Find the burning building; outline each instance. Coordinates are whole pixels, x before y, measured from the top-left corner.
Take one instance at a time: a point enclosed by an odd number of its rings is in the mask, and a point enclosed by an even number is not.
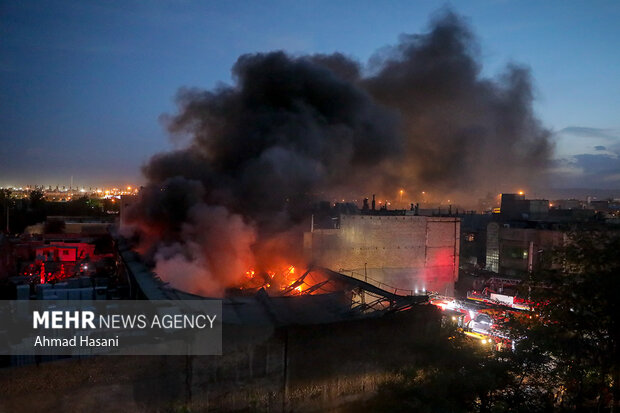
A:
[[[551,151],[550,134],[533,115],[531,82],[528,70],[511,64],[502,75],[492,79],[483,76],[474,36],[460,17],[448,11],[434,20],[425,34],[402,36],[399,43],[374,57],[372,74],[367,76],[363,66],[342,54],[294,56],[281,52],[242,55],[232,68],[234,85],[223,85],[214,90],[182,89],[177,96],[178,112],[161,118],[177,144],[174,151],[157,154],[142,168],[148,183],[121,217],[126,235],[136,237],[139,251],[160,276],[176,288],[203,295],[222,296],[227,289],[242,283],[248,269],[263,274],[293,265],[303,269],[312,259],[333,269],[348,269],[387,281],[407,289],[431,289],[447,291],[456,278],[459,224],[455,219],[397,218],[344,217],[340,230],[317,232],[307,236],[305,254],[301,242],[312,203],[321,199],[353,199],[380,187],[379,199],[423,193],[431,189],[438,199],[470,198],[511,181],[539,177],[547,165]]]
[[[532,110],[533,93],[528,69],[511,65],[498,78],[484,78],[474,37],[463,20],[449,11],[433,21],[427,33],[402,36],[398,44],[373,57],[371,71],[342,54],[293,56],[280,51],[242,55],[231,70],[234,83],[211,90],[182,89],[177,96],[178,113],[161,117],[176,143],[176,150],[156,155],[142,168],[147,182],[135,199],[123,199],[121,221],[132,246],[118,247],[133,298],[162,299],[196,299],[223,296],[224,344],[227,352],[221,357],[165,358],[149,364],[135,358],[123,359],[132,367],[122,369],[144,385],[133,389],[150,404],[155,395],[174,407],[176,399],[197,409],[288,411],[300,409],[327,410],[335,400],[364,394],[377,388],[387,373],[402,367],[406,360],[415,361],[421,340],[434,337],[440,322],[437,313],[416,290],[432,290],[450,294],[458,271],[460,220],[452,217],[341,215],[338,227],[304,233],[312,201],[366,193],[380,187],[382,200],[391,194],[420,192],[429,188],[450,198],[457,194],[472,196],[508,181],[538,176],[547,164],[551,148],[548,131],[541,127]],[[116,370],[107,366],[98,369],[106,383],[121,381],[119,386],[93,387],[93,393],[127,391]],[[24,381],[10,377],[1,386],[17,383],[25,389]],[[336,270],[308,268],[313,263]],[[351,276],[340,274],[337,270],[349,270]],[[57,380],[67,390],[66,380]]]

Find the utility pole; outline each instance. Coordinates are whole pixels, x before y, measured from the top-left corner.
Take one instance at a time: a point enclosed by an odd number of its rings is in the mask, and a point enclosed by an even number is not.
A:
[[[364,290],[360,289],[361,293],[361,303],[363,307],[365,304],[365,294],[366,294]],[[368,282],[367,271],[367,262],[364,263],[364,268],[365,282]]]

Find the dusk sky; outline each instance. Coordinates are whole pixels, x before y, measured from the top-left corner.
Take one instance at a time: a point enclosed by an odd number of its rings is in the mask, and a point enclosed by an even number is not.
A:
[[[142,182],[140,168],[152,155],[174,147],[159,119],[162,114],[175,112],[174,99],[180,87],[215,88],[220,82],[232,84],[230,69],[241,54],[283,50],[294,55],[341,52],[366,66],[372,55],[385,46],[395,44],[402,33],[424,33],[433,14],[446,6],[466,18],[479,41],[484,76],[495,77],[511,61],[530,67],[536,88],[536,111],[545,126],[554,132],[556,143],[554,169],[556,187],[620,188],[620,3],[616,1],[456,1],[444,4],[433,1],[256,1],[121,1],[3,1],[0,5],[0,185],[68,185],[72,175],[76,186],[88,186],[137,184]]]

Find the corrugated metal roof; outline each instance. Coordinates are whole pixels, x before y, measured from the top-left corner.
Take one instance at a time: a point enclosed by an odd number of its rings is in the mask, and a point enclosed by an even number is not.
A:
[[[223,319],[224,324],[280,327],[290,325],[299,325],[322,324],[354,319],[370,317],[378,315],[352,311],[350,300],[344,290],[325,294],[286,296],[270,296],[262,289],[252,296],[228,297],[222,299]],[[150,300],[189,300],[216,299],[196,295],[174,289],[160,279],[141,262],[138,254],[128,249],[124,243],[119,243],[120,254],[143,294]],[[396,298],[415,301],[420,297],[401,297],[386,292],[358,280],[351,279],[356,282],[362,284],[368,289]],[[321,269],[332,276],[347,277],[329,270]]]

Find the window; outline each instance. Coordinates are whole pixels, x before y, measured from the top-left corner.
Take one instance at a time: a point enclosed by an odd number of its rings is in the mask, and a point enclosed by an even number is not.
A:
[[[524,260],[528,258],[528,250],[520,247],[515,247],[507,246],[503,248],[503,250],[504,255],[508,258],[515,259],[522,259]]]
[[[488,248],[487,251],[486,262],[487,270],[498,273],[499,269],[499,250],[495,249]]]
[[[489,315],[484,314],[480,314],[476,317],[475,322],[480,323],[482,323],[490,325],[492,324],[492,320]]]

